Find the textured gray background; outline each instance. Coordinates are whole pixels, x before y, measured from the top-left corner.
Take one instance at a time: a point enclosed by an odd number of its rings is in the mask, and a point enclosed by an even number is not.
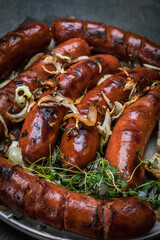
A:
[[[160,44],[160,0],[92,0],[24,0],[0,0],[0,36],[3,36],[6,32],[11,30],[15,28],[24,18],[26,16],[42,20],[48,15],[55,15],[59,17],[70,16],[75,16],[78,18],[102,21],[109,25],[114,25],[123,29],[128,30],[146,37],[155,42]],[[33,240],[33,238],[27,236],[10,227],[6,224],[0,221],[0,240]]]

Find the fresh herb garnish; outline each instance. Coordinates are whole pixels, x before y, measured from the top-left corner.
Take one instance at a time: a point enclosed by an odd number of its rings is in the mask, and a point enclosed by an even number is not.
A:
[[[132,189],[127,187],[129,182],[132,178],[137,168],[142,164],[148,164],[148,161],[141,161],[140,157],[141,153],[139,150],[136,154],[141,162],[134,170],[129,180],[123,181],[123,173],[121,173],[114,167],[108,163],[105,159],[101,157],[100,153],[97,154],[97,160],[88,164],[86,172],[77,167],[73,165],[74,169],[67,169],[62,167],[60,163],[61,158],[61,154],[59,149],[57,148],[54,153],[47,162],[43,159],[38,160],[37,162],[30,165],[27,169],[42,178],[43,178],[69,190],[79,193],[83,193],[106,198],[115,197],[119,197],[136,196],[143,200],[147,200],[156,208],[160,207],[160,202],[159,198],[160,192],[160,180],[154,181],[146,178],[143,184]],[[41,160],[42,164],[36,164]],[[152,198],[148,196],[152,194]],[[156,164],[156,160],[155,163],[151,163],[154,165]]]

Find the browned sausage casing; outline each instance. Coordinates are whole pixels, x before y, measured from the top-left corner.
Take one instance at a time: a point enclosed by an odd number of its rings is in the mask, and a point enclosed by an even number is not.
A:
[[[107,27],[104,23],[92,21],[87,21],[83,22],[82,20],[68,19],[58,19],[53,22],[52,26],[52,30],[53,36],[56,42],[62,42],[68,39],[75,37],[81,37],[87,41],[95,50],[103,52],[112,54],[123,59],[129,60],[138,59],[141,63],[145,63],[153,65],[160,67],[160,46],[152,42],[146,38],[138,35],[118,28],[113,26],[109,26]]]
[[[150,205],[142,203],[141,201],[136,198],[125,198],[105,200],[100,200],[84,194],[75,193],[62,188],[54,184],[41,179],[18,166],[13,164],[1,157],[0,160],[0,200],[24,214],[34,219],[39,220],[55,228],[62,230],[63,229],[84,236],[97,239],[120,238],[127,238],[142,234],[150,230],[153,226],[155,222],[155,215]]]
[[[54,106],[49,108],[41,107],[41,108],[37,106],[38,102],[30,112],[25,120],[24,124],[21,131],[19,139],[19,145],[21,148],[23,157],[27,159],[32,162],[40,158],[49,156],[51,150],[52,150],[59,133],[61,124],[63,123],[63,118],[67,110],[64,106]],[[60,74],[57,78],[58,82],[57,91],[65,96],[70,98],[75,99],[81,95],[85,91],[86,87],[88,90],[94,87],[102,76],[108,73],[113,73],[117,71],[120,66],[118,59],[114,56],[102,54],[91,57],[93,59],[97,61],[101,64],[102,68],[101,74],[99,70],[98,64],[90,60],[84,60],[77,63],[71,66],[67,69],[66,73]],[[49,90],[45,95],[50,94],[52,91]]]
[[[87,117],[88,110],[91,105],[95,102],[97,107],[98,113],[98,117],[97,121],[96,126],[89,127],[84,125],[79,129],[78,134],[73,134],[71,133],[68,138],[68,131],[64,131],[63,136],[62,134],[60,149],[62,153],[65,157],[65,161],[66,165],[70,168],[71,167],[70,163],[73,165],[77,166],[82,169],[86,168],[88,163],[95,160],[97,155],[100,137],[97,127],[96,128],[98,122],[102,125],[105,115],[108,106],[101,92],[103,92],[110,100],[113,104],[116,100],[120,102],[125,100],[129,97],[130,90],[125,90],[125,85],[127,81],[127,76],[123,71],[107,79],[101,84],[88,92],[77,106],[80,113],[85,117]],[[160,79],[160,76],[158,72],[154,70],[150,70],[145,68],[139,68],[133,69],[128,71],[131,78],[137,83],[140,79],[144,79],[139,86],[141,90],[148,85],[150,81],[156,80]],[[66,130],[75,124],[75,119],[70,119],[66,126]]]
[[[141,152],[141,159],[143,160],[145,152],[146,147],[152,133],[156,125],[158,119],[158,115],[160,111],[160,85],[154,87],[154,89],[149,91],[145,96],[141,98],[136,102],[129,106],[124,112],[113,129],[113,131],[108,144],[106,153],[105,157],[109,162],[112,165],[117,168],[120,172],[124,173],[123,179],[127,180],[131,177],[132,173],[136,167],[140,162],[137,156],[136,157],[136,153],[139,149]],[[128,183],[131,187],[137,184],[141,184],[144,178],[144,168],[142,164],[136,171],[132,178]]]
[[[16,77],[10,83],[0,90],[0,113],[4,119],[8,127],[10,127],[11,123],[5,114],[8,109],[14,105],[15,91],[18,86],[20,86],[25,85],[29,87],[30,91],[32,91],[36,89],[36,88],[40,86],[40,81],[48,79],[49,77],[53,78],[53,75],[50,74],[43,70],[42,66],[44,65],[44,58],[42,58],[35,63]],[[76,38],[67,41],[61,44],[54,48],[47,54],[44,56],[48,56],[52,51],[55,52],[68,56],[67,52],[68,53],[74,58],[84,55],[90,55],[90,49],[86,41],[82,39],[78,38]],[[4,132],[4,129],[2,124],[0,120],[0,136],[3,136]]]
[[[11,32],[8,32],[7,34],[0,38],[0,79],[4,77],[8,72],[12,70],[19,64],[27,57],[43,50],[49,45],[51,38],[51,34],[49,28],[46,24],[39,22],[38,23],[34,23],[26,25],[15,30]]]

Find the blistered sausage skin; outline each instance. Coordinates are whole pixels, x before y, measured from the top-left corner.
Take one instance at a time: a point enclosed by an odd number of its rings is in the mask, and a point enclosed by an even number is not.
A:
[[[16,209],[31,218],[38,220],[55,228],[72,232],[87,237],[97,239],[126,238],[140,235],[150,230],[153,226],[155,222],[155,215],[149,203],[144,204],[136,198],[125,198],[105,200],[100,200],[84,194],[76,193],[67,190],[41,179],[18,166],[1,157],[0,160],[0,200],[11,207]]]
[[[61,126],[63,122],[63,118],[67,110],[66,107],[53,105],[55,106],[49,108],[43,107],[38,107],[38,101],[37,103],[30,112],[25,120],[24,124],[21,131],[19,139],[19,145],[21,148],[24,159],[27,159],[32,162],[40,158],[44,157],[48,157],[57,139]],[[56,91],[61,94],[72,99],[75,99],[81,95],[86,89],[88,90],[94,87],[102,76],[108,73],[113,73],[117,72],[120,65],[119,61],[116,57],[109,55],[96,55],[90,58],[95,60],[101,64],[102,70],[100,74],[98,64],[90,60],[84,60],[77,63],[69,67],[64,74],[60,74],[57,78],[58,83]],[[50,94],[52,90],[47,91],[49,92],[45,92],[43,96]]]
[[[64,166],[69,167],[77,166],[82,169],[84,169],[87,167],[88,163],[95,160],[98,151],[100,136],[97,126],[98,124],[102,125],[105,115],[108,106],[101,92],[105,93],[105,96],[109,98],[112,104],[116,101],[122,102],[128,98],[130,90],[125,90],[125,85],[127,82],[127,76],[124,72],[120,72],[111,77],[107,79],[102,83],[87,93],[81,101],[77,106],[78,111],[85,117],[87,118],[87,114],[90,106],[95,102],[97,107],[98,115],[96,125],[92,127],[84,126],[80,127],[77,134],[71,132],[68,136],[68,131],[64,131],[61,140],[60,149],[62,153],[65,157]],[[139,86],[141,90],[148,85],[151,81],[160,79],[160,76],[158,72],[154,70],[150,70],[145,68],[139,68],[133,69],[128,71],[128,73],[133,80],[137,82],[141,79],[143,79]],[[75,119],[69,119],[69,120],[66,126],[67,130],[75,124]]]
[[[37,53],[46,49],[46,48],[49,44],[51,39],[51,34],[49,28],[46,24],[39,22],[38,23],[34,23],[26,25],[15,30],[11,32],[8,32],[7,34],[0,38],[0,79],[4,77],[8,72],[12,70],[19,64],[27,57]]]
[[[160,46],[157,44],[152,42],[146,38],[130,32],[118,28],[113,26],[109,26],[107,27],[104,23],[92,21],[87,21],[83,22],[82,20],[68,19],[58,19],[53,22],[52,26],[52,30],[53,36],[56,42],[62,42],[70,38],[77,37],[81,37],[87,41],[94,49],[94,50],[99,51],[105,53],[109,53],[114,55],[123,59],[129,60],[138,59],[141,63],[145,63],[153,65],[160,67]]]
[[[131,177],[132,173],[136,167],[140,162],[136,154],[137,151],[141,151],[141,159],[143,160],[145,152],[146,147],[152,133],[156,125],[158,119],[158,115],[160,111],[160,84],[151,90],[144,96],[134,103],[127,108],[122,115],[113,129],[112,134],[109,141],[106,152],[105,157],[109,162],[112,165],[117,168],[120,172],[124,173],[123,178],[128,181]],[[133,186],[136,184],[141,184],[144,178],[144,168],[142,164],[136,171],[131,179],[128,183],[129,186]]]
[[[75,38],[67,41],[57,46],[50,51],[41,59],[36,62],[31,66],[21,73],[16,77],[7,85],[0,90],[0,113],[4,119],[8,127],[10,127],[11,123],[5,114],[7,110],[13,106],[14,105],[15,93],[16,88],[19,86],[25,85],[29,87],[30,91],[34,90],[40,86],[40,81],[43,80],[47,80],[49,77],[53,79],[53,75],[45,71],[42,67],[44,65],[44,59],[45,57],[50,55],[50,52],[56,52],[68,56],[67,52],[68,53],[74,58],[85,55],[87,56],[90,55],[90,50],[89,46],[85,40],[79,38]],[[4,132],[4,128],[0,120],[0,136],[3,136]]]

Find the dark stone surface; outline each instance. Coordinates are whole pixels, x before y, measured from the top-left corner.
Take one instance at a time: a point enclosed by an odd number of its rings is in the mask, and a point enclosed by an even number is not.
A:
[[[50,15],[54,15],[59,17],[72,16],[79,18],[92,20],[101,21],[109,25],[114,25],[116,26],[144,36],[157,43],[160,44],[160,0],[92,0],[26,0],[0,0],[0,36],[2,36],[7,32],[16,28],[19,24],[26,16],[38,19],[42,21],[45,18],[47,22],[50,22],[51,17],[45,17]],[[0,240],[32,240],[33,238],[29,237],[10,227],[6,224],[0,221]]]
[[[69,16],[75,16],[78,18],[102,21],[109,25],[114,25],[123,29],[128,30],[146,37],[160,44],[160,1],[158,0],[116,0],[52,0],[13,0],[0,0],[0,36],[4,35],[8,31],[16,27],[22,19],[26,16],[28,16],[42,20],[44,19],[46,15],[55,15],[60,17]]]

